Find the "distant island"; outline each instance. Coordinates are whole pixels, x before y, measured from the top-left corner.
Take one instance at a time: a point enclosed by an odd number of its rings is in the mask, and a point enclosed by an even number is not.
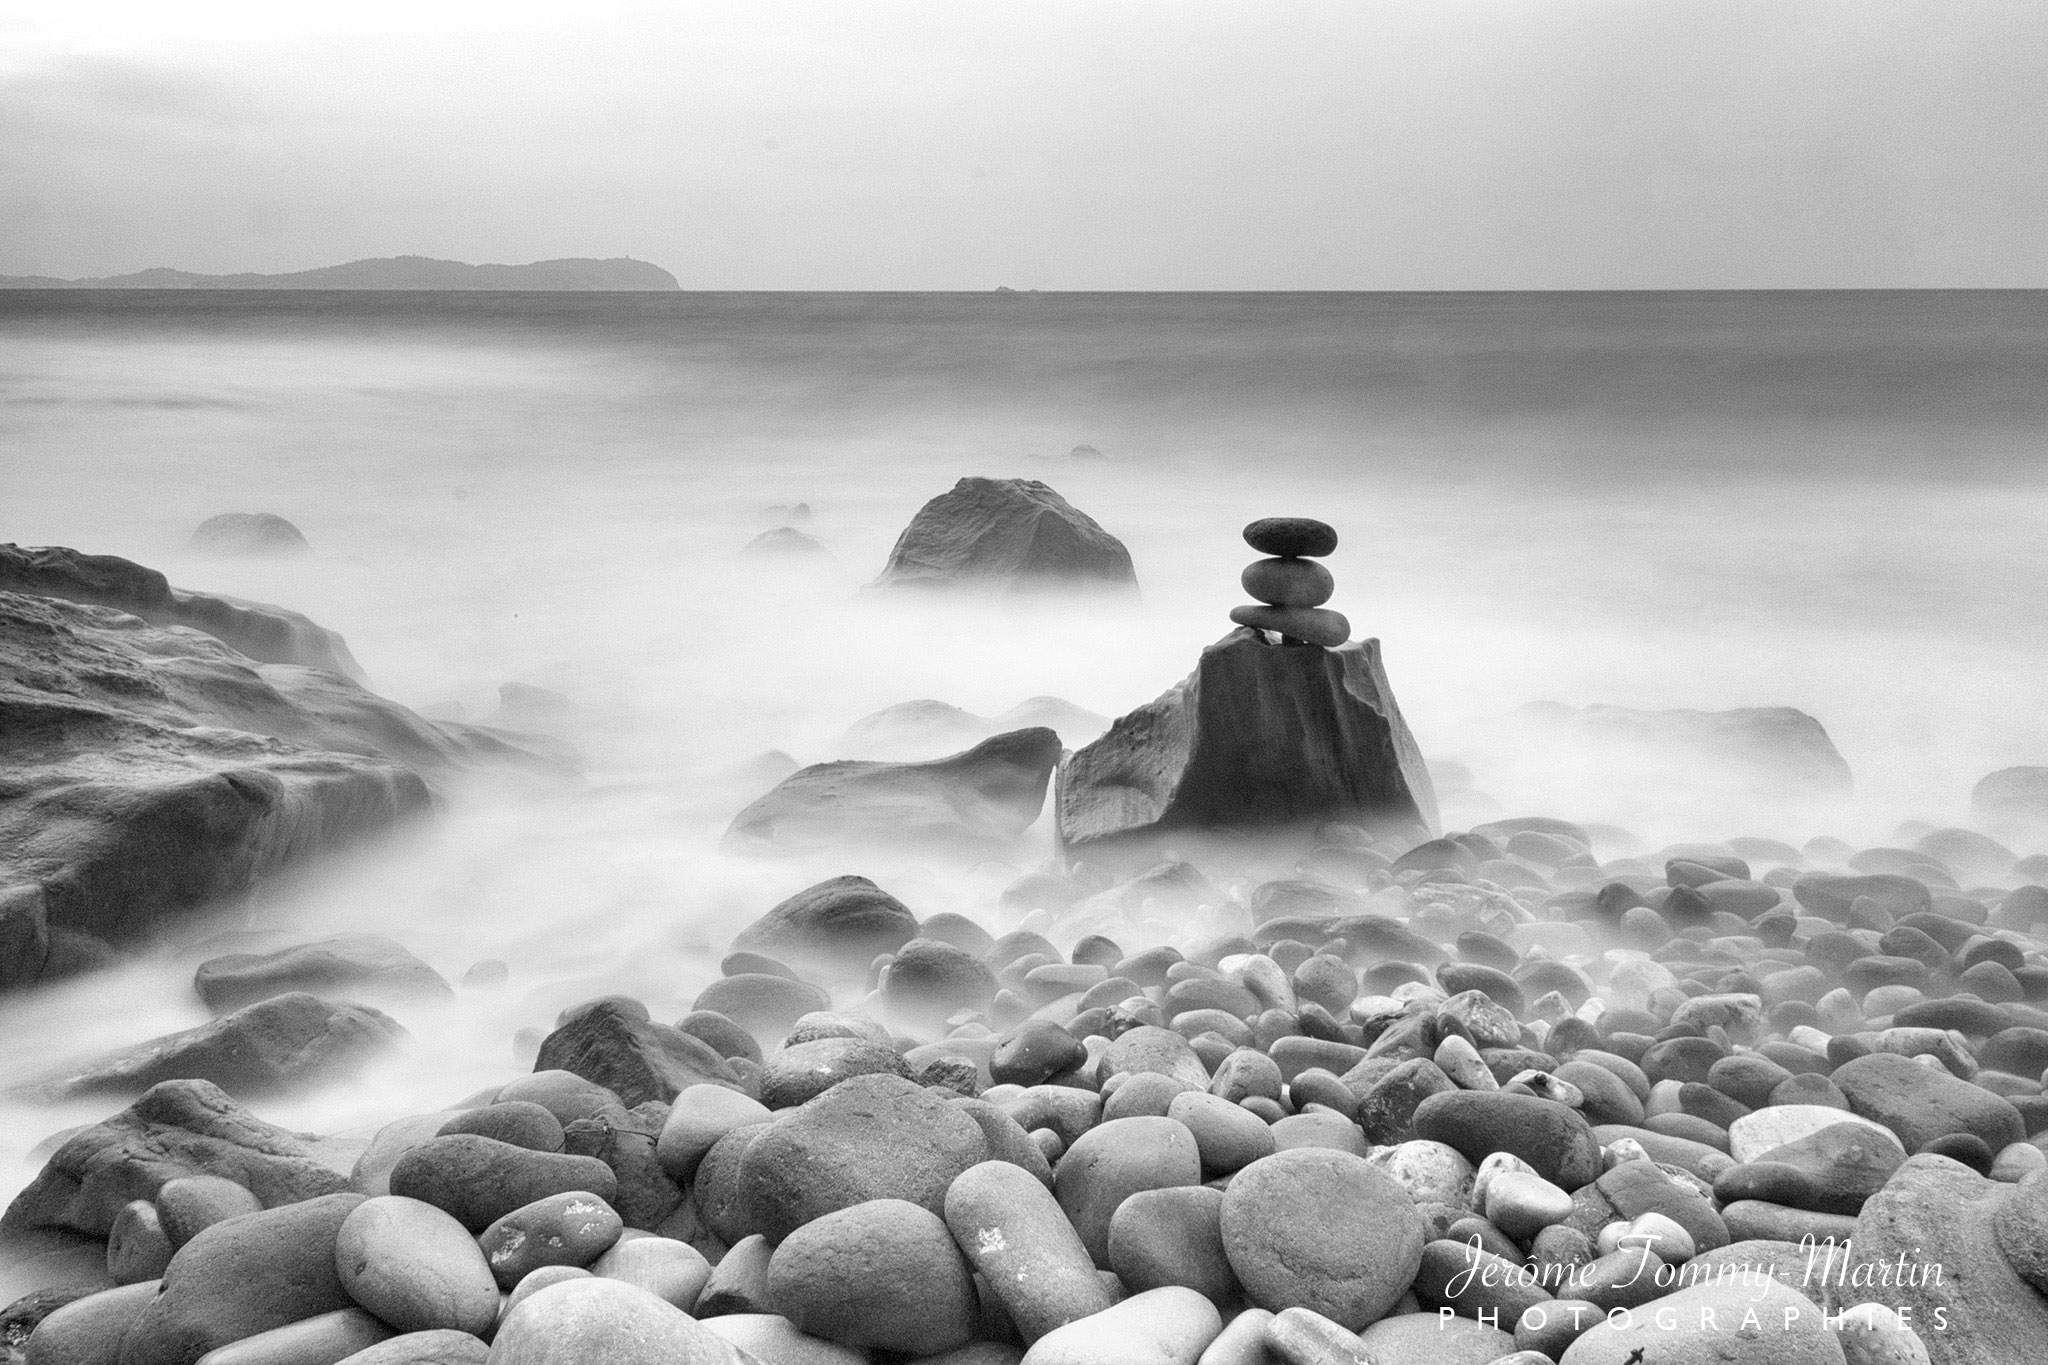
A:
[[[116,276],[69,280],[52,277],[0,275],[0,289],[124,289],[598,291],[678,291],[682,287],[671,273],[650,263],[630,258],[563,258],[520,265],[474,264],[413,255],[352,261],[344,264],[281,274],[246,273],[211,275],[159,267]]]

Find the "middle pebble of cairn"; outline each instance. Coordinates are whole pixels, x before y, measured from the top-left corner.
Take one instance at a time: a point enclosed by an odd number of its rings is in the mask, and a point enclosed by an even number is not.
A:
[[[1255,520],[1243,529],[1244,540],[1254,549],[1272,557],[1253,562],[1244,569],[1240,582],[1247,593],[1265,605],[1239,606],[1228,614],[1233,623],[1279,634],[1287,644],[1309,644],[1332,648],[1345,644],[1351,635],[1349,622],[1341,613],[1321,607],[1334,594],[1334,576],[1314,558],[1329,555],[1337,548],[1338,538],[1333,526],[1310,518],[1276,517]]]

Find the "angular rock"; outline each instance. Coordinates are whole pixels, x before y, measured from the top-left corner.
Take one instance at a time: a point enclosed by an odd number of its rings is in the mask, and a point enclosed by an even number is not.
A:
[[[365,676],[341,637],[286,608],[231,597],[172,588],[162,573],[115,556],[86,554],[62,547],[34,548],[0,544],[0,591],[114,609],[159,628],[180,627],[204,633],[257,663],[313,668],[361,682]]]
[[[599,1003],[571,1019],[544,1039],[535,1063],[535,1072],[562,1069],[611,1090],[628,1109],[650,1100],[669,1103],[686,1087],[708,1083],[744,1088],[730,1063],[702,1040],[608,1003]]]
[[[0,1228],[9,1232],[62,1227],[97,1237],[107,1236],[123,1207],[133,1200],[153,1200],[167,1181],[191,1175],[220,1175],[243,1186],[270,1208],[344,1191],[349,1181],[317,1158],[306,1138],[257,1120],[210,1081],[168,1081],[151,1088],[125,1110],[68,1138],[9,1207]]]
[[[1400,715],[1373,639],[1326,651],[1269,645],[1258,632],[1241,627],[1204,650],[1193,674],[1163,696],[1116,721],[1106,735],[1075,753],[1061,768],[1054,800],[1057,835],[1070,854],[1118,846],[1141,847],[1177,830],[1227,828],[1273,830],[1335,822],[1435,827],[1435,797],[1419,751]]]
[[[427,778],[507,746],[436,727],[337,674],[257,663],[200,634],[162,631],[102,608],[0,591],[0,757],[11,777],[0,799],[0,987],[81,970],[164,920],[243,895],[265,877],[315,852],[337,847],[430,808]],[[0,582],[5,580],[6,547],[0,547]]]
[[[1001,733],[951,757],[920,763],[845,760],[804,767],[739,812],[724,837],[728,848],[759,851],[816,849],[845,845],[890,845],[958,852],[994,851],[1006,848],[1037,820],[1044,806],[1046,787],[1063,749],[1057,732],[1043,726]]]
[[[925,503],[898,538],[876,588],[972,588],[1013,593],[1052,588],[1102,587],[1127,590],[1137,587],[1129,553],[1117,539],[1041,481],[965,477],[948,492]]]

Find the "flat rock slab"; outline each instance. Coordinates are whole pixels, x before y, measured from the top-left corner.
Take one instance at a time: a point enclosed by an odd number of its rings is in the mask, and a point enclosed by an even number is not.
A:
[[[454,993],[447,980],[397,942],[382,935],[355,932],[264,953],[235,953],[202,961],[194,976],[195,989],[209,1009],[224,1013],[266,998],[297,991],[356,999],[453,1000]]]

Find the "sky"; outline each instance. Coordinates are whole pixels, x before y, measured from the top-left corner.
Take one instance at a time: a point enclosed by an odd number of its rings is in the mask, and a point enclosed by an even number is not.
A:
[[[2037,0],[1244,0],[1028,0],[699,0],[661,5],[525,0],[257,0],[0,0],[0,274],[102,275],[161,265],[206,272],[283,271],[406,252],[478,262],[630,254],[704,289],[1447,289],[2045,287],[2048,268],[2048,6]]]

